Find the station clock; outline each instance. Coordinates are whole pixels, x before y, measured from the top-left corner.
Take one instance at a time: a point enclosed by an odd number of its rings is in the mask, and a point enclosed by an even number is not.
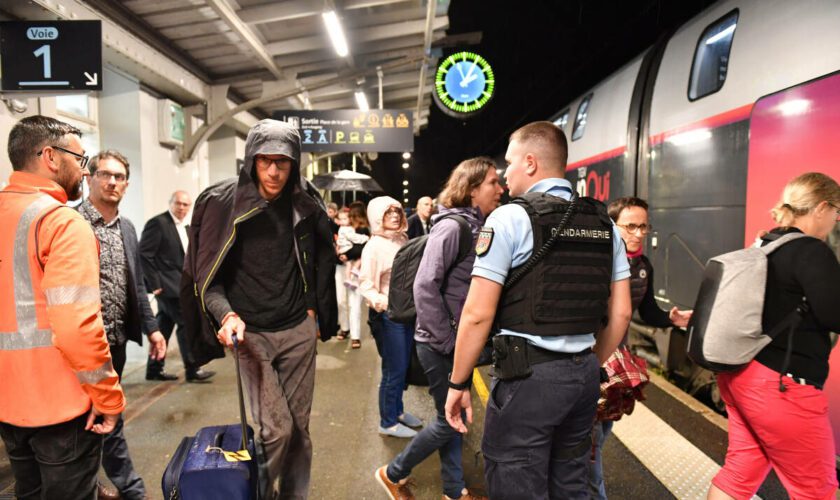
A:
[[[484,108],[494,95],[495,85],[495,79],[493,71],[488,61],[478,54],[466,51],[462,51],[451,55],[443,59],[438,65],[435,76],[435,89],[433,96],[440,109],[449,115],[458,118],[466,118],[477,113]]]

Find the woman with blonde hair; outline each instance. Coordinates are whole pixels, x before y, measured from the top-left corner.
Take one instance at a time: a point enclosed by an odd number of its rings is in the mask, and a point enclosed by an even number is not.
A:
[[[774,339],[744,368],[736,372],[717,374],[717,380],[729,417],[729,443],[724,466],[713,480],[708,499],[748,499],[754,495],[772,466],[791,498],[832,499],[838,486],[835,468],[834,440],[828,416],[827,399],[822,389],[828,374],[832,332],[840,331],[840,263],[825,241],[835,227],[840,213],[840,186],[830,177],[821,173],[806,173],[795,178],[787,184],[777,205],[771,212],[778,226],[762,238],[765,244],[789,233],[800,233],[806,236],[789,241],[768,256],[768,272],[762,322],[764,332],[770,331],[804,301],[807,305],[797,328]]]

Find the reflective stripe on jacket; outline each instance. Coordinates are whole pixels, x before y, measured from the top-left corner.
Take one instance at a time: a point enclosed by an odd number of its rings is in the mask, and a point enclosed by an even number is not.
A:
[[[118,414],[124,409],[125,399],[112,363],[100,312],[98,244],[89,225],[77,212],[63,206],[67,196],[59,185],[41,176],[24,172],[14,172],[7,187],[0,194],[0,281],[0,421],[22,427],[37,427],[68,421],[88,411],[92,404],[103,414]]]

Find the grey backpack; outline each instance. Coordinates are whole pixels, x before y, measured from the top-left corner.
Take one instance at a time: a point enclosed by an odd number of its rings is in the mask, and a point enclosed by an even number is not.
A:
[[[762,319],[768,270],[767,257],[781,246],[795,239],[807,236],[801,233],[788,233],[761,247],[752,247],[727,253],[710,259],[706,266],[692,317],[688,327],[688,355],[698,365],[716,372],[725,372],[738,370],[750,362],[763,348],[784,331],[789,331],[788,346],[785,362],[786,371],[792,348],[792,334],[807,309],[805,300],[769,332],[763,332]]]

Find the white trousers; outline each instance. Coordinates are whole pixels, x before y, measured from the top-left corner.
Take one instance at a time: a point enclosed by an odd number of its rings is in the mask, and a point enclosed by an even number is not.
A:
[[[347,331],[351,329],[350,326],[349,292],[350,292],[344,283],[346,278],[346,266],[342,264],[336,265],[335,278],[335,284],[337,300],[338,314],[338,319],[341,331]]]
[[[363,304],[363,300],[361,295],[357,289],[356,290],[348,290],[350,333],[351,340],[361,340],[361,327]],[[365,311],[368,307],[364,307]]]

